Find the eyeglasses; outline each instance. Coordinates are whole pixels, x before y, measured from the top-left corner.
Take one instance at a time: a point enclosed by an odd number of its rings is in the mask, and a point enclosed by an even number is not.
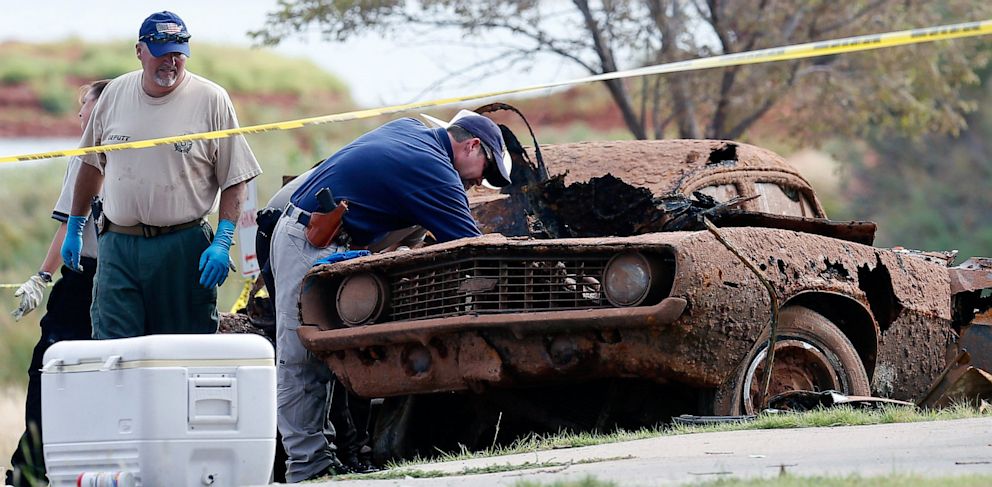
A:
[[[191,37],[190,33],[184,32],[173,33],[159,32],[148,34],[139,37],[139,41],[158,43],[167,43],[169,42],[184,43],[188,42]]]
[[[484,168],[485,171],[496,168],[496,161],[494,155],[487,145],[481,143],[480,145],[486,158],[486,164]]]

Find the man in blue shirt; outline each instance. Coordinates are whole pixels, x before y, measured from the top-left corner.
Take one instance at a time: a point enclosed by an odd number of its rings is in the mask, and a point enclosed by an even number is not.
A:
[[[463,110],[450,123],[438,128],[429,128],[412,118],[395,120],[363,135],[317,166],[295,192],[273,232],[270,260],[276,286],[277,337],[278,425],[288,457],[286,478],[289,483],[341,472],[341,467],[324,433],[330,371],[304,349],[296,333],[299,324],[299,301],[301,281],[316,260],[348,248],[333,243],[323,248],[314,247],[305,237],[311,214],[320,209],[317,193],[329,188],[335,203],[347,200],[348,210],[342,223],[353,247],[373,246],[391,232],[417,225],[431,232],[439,242],[481,235],[470,213],[466,189],[484,182],[497,187],[508,185],[510,164],[499,127],[491,119]]]

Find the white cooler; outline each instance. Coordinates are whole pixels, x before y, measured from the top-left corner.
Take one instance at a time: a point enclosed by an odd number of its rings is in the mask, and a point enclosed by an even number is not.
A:
[[[218,334],[214,335],[159,335],[102,341],[65,341],[54,344],[45,354],[42,381],[43,440],[48,476],[52,486],[75,486],[77,477],[84,472],[131,472],[138,486],[237,486],[270,482],[275,446],[276,420],[276,379],[273,348],[263,337],[252,335]]]

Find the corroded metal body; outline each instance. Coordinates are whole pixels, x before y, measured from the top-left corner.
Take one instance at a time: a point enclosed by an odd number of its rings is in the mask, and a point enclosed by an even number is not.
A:
[[[769,318],[768,295],[755,277],[706,231],[650,234],[624,238],[537,240],[510,239],[493,235],[315,268],[308,276],[302,303],[303,322],[314,327],[300,329],[306,347],[324,358],[340,379],[361,396],[382,396],[464,389],[486,385],[509,385],[603,376],[645,377],[715,388],[727,380],[754,344]],[[324,282],[336,283],[336,277],[371,269],[389,274],[390,269],[449,258],[454,251],[491,256],[519,248],[527,248],[537,253],[646,251],[663,250],[676,255],[673,285],[667,299],[652,307],[532,312],[486,315],[473,314],[341,328],[328,314]],[[847,330],[870,369],[876,369],[874,390],[892,398],[909,399],[923,391],[944,366],[944,351],[952,339],[948,269],[926,261],[859,244],[783,230],[752,228],[727,228],[722,233],[755,260],[786,302],[842,304],[873,319],[849,324],[860,328]],[[426,350],[432,366],[415,373],[406,360],[412,350]],[[881,275],[891,283],[891,290],[874,296]],[[871,310],[884,309],[884,320],[880,323]],[[687,303],[671,309],[670,300]]]
[[[707,231],[654,232],[621,237],[533,239],[541,211],[556,211],[553,204],[534,209],[532,186],[514,188],[500,197],[472,195],[475,214],[483,230],[503,232],[406,251],[386,253],[314,268],[305,278],[301,300],[302,324],[298,333],[306,347],[323,359],[342,382],[359,395],[375,397],[577,382],[599,378],[637,378],[716,391],[727,389],[766,331],[771,314],[769,293],[751,271]],[[771,183],[788,189],[786,197],[802,202],[800,216],[784,227],[728,226],[719,230],[770,282],[782,306],[803,306],[829,319],[853,345],[870,379],[872,394],[912,401],[942,372],[957,331],[975,317],[957,311],[953,295],[988,288],[987,260],[965,270],[949,268],[946,262],[928,255],[870,247],[873,225],[855,221],[845,233],[856,237],[846,240],[802,231],[826,216],[810,185],[780,157],[762,148],[722,141],[628,141],[543,147],[547,167],[570,185],[609,173],[635,188],[647,188],[653,195],[688,194],[706,188],[735,192],[744,211],[774,213],[776,209],[757,188]],[[630,307],[617,307],[601,295],[601,265],[617,254],[634,251],[652,257],[658,266],[663,294]],[[348,326],[338,317],[334,300],[345,277],[369,271],[388,283],[383,310],[367,325]],[[613,194],[596,194],[594,186],[586,196],[588,206],[607,212]],[[515,170],[527,159],[527,154],[515,153]]]

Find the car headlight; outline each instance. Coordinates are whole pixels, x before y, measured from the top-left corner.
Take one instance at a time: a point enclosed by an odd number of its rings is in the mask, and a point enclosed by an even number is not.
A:
[[[381,315],[387,300],[387,287],[381,277],[372,273],[358,273],[346,277],[338,289],[336,303],[338,314],[346,326],[354,326],[366,324],[374,321]]]
[[[603,288],[605,296],[614,305],[620,307],[637,306],[653,295],[652,291],[656,286],[657,272],[649,259],[639,252],[625,252],[613,256],[604,268],[603,277]]]

